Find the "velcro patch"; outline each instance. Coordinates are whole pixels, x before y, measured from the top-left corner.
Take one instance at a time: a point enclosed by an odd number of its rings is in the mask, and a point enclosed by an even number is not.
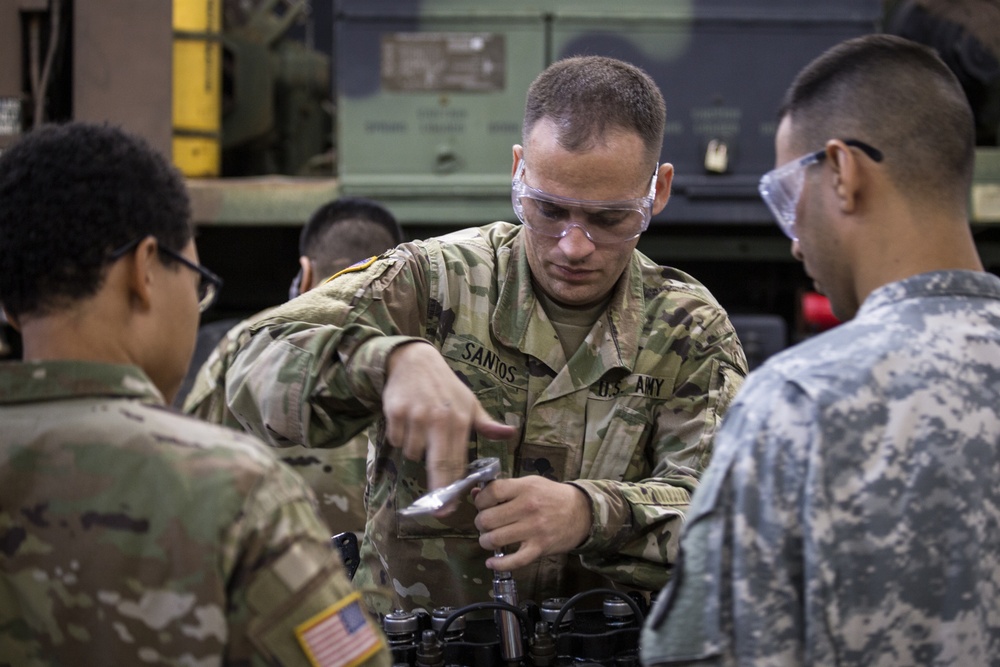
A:
[[[288,588],[290,593],[295,593],[308,583],[319,571],[322,565],[320,561],[310,557],[299,543],[295,544],[273,564],[273,570],[276,574]]]
[[[295,633],[298,640],[313,667],[352,667],[360,664],[379,650],[381,646],[380,638],[361,607],[361,598],[359,592],[355,592],[295,628]]]

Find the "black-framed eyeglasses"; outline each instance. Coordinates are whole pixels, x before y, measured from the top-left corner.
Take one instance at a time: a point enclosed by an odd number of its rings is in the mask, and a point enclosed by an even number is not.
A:
[[[178,262],[199,274],[200,278],[198,286],[199,312],[204,312],[215,302],[223,282],[221,278],[206,268],[189,260],[178,253],[166,247],[157,239],[157,250],[167,257]],[[109,256],[110,261],[116,261],[133,251],[146,237],[141,237],[111,252]]]
[[[826,156],[825,149],[796,158],[781,166],[764,174],[759,183],[759,193],[774,215],[781,230],[792,240],[796,240],[795,225],[795,210],[804,185],[806,168],[823,160]],[[859,149],[876,162],[882,161],[883,155],[881,151],[861,141],[852,139],[843,139],[844,144]]]

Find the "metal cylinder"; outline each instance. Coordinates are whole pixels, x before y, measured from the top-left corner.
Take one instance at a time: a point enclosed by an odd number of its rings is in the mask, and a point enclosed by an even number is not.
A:
[[[397,609],[385,616],[383,620],[383,627],[388,643],[392,646],[415,643],[417,638],[417,632],[419,628],[418,618],[415,614],[402,610]]]
[[[603,602],[603,613],[608,627],[615,628],[629,627],[634,621],[634,612],[629,604],[620,598],[614,597],[606,597]]]
[[[498,610],[495,617],[500,634],[502,656],[506,662],[517,662],[523,657],[523,643],[519,624],[516,614],[510,611]],[[515,583],[509,572],[496,572],[493,583],[494,599],[508,604],[517,607],[518,603]]]
[[[454,619],[445,632],[443,639],[445,642],[462,640],[466,626],[466,621],[463,615]],[[445,620],[455,611],[455,607],[446,606],[432,609],[431,620],[431,625],[435,632],[439,632],[444,625]]]
[[[566,597],[557,597],[543,600],[539,610],[541,619],[547,622],[551,628],[556,619],[568,600]],[[572,623],[574,619],[574,611],[570,607],[563,616],[559,628],[553,628],[553,631],[559,631],[567,629]]]

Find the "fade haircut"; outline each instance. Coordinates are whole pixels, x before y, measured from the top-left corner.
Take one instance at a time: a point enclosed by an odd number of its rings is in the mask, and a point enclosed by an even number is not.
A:
[[[900,191],[924,198],[928,193],[940,199],[943,194],[949,202],[966,207],[975,158],[974,120],[968,102],[955,76],[931,48],[905,39],[885,34],[873,34],[846,41],[828,50],[802,70],[786,93],[779,116],[792,118],[792,148],[802,154],[821,149],[829,139],[857,139],[882,150],[888,177]]]
[[[153,236],[165,247],[180,252],[192,238],[191,209],[183,177],[143,139],[106,124],[71,123],[44,126],[26,134],[0,155],[0,301],[13,317],[29,314],[43,315],[95,294],[101,288],[112,251],[138,239]],[[172,262],[162,255],[159,261]]]
[[[554,122],[559,131],[558,142],[566,151],[579,152],[593,148],[609,130],[618,129],[636,133],[641,137],[649,162],[657,162],[661,151],[667,110],[663,97],[655,82],[640,68],[616,59],[599,56],[578,56],[557,61],[541,73],[530,86],[527,94],[521,141],[525,144],[536,123],[544,118]]]
[[[401,243],[404,239],[403,232],[396,218],[383,206],[371,200],[358,197],[342,197],[326,204],[315,211],[300,234],[299,252],[314,262],[320,275],[329,276],[358,261],[378,254]]]

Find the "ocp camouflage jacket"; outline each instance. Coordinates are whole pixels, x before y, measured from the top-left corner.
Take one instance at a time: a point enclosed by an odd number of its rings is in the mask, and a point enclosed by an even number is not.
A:
[[[229,406],[248,428],[277,446],[302,443],[317,447],[337,446],[365,427],[379,412],[386,357],[399,344],[418,338],[432,343],[495,419],[519,427],[520,437],[508,443],[479,439],[470,442],[469,458],[498,456],[508,477],[538,474],[576,485],[592,500],[593,533],[573,554],[545,558],[515,573],[520,600],[565,596],[608,581],[645,590],[657,590],[667,581],[689,497],[710,457],[713,435],[746,373],[746,358],[727,315],[703,285],[680,271],[658,266],[636,250],[607,307],[578,351],[567,361],[552,325],[535,296],[520,227],[502,222],[429,240],[409,243],[356,266],[281,308],[254,329],[227,376]],[[356,584],[388,587],[393,607],[459,606],[488,599],[492,573],[483,565],[489,554],[479,546],[471,501],[445,519],[401,517],[397,512],[426,491],[424,465],[405,460],[378,432],[367,497],[369,517]]]

